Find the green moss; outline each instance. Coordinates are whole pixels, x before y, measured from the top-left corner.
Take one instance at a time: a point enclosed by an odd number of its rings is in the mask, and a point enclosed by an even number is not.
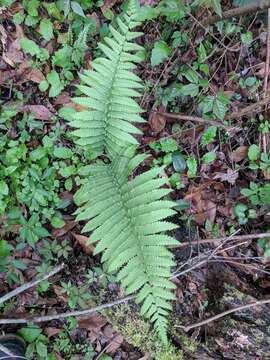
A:
[[[183,352],[175,347],[171,344],[165,345],[162,344],[158,336],[148,322],[141,318],[137,310],[132,308],[128,305],[122,305],[117,308],[107,310],[105,315],[112,324],[115,330],[121,333],[124,337],[126,341],[144,353],[148,353],[156,359],[154,360],[183,360]]]
[[[192,340],[184,331],[179,328],[179,325],[183,325],[182,321],[180,319],[176,318],[176,319],[171,316],[170,323],[171,324],[170,329],[170,334],[174,337],[178,339],[178,341],[181,345],[182,350],[186,353],[194,353],[197,349],[197,343]]]

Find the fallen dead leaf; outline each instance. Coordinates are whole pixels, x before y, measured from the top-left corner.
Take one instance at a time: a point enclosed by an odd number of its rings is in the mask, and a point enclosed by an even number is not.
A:
[[[54,105],[64,105],[68,104],[72,102],[70,96],[67,92],[63,91],[60,95],[56,97],[54,101]]]
[[[54,229],[52,232],[52,236],[55,237],[60,237],[64,235],[69,231],[76,226],[77,223],[74,221],[69,221],[64,225],[65,226],[59,229]]]
[[[6,51],[3,54],[3,60],[9,64],[10,66],[15,67],[17,63],[18,64],[22,63],[24,60],[24,55],[22,51],[21,52],[21,47],[17,38],[15,41],[9,40],[6,47]]]
[[[94,252],[95,248],[92,244],[87,244],[88,240],[89,242],[89,237],[82,235],[71,232],[74,237],[78,242],[82,248],[84,252],[86,255],[90,255]]]
[[[53,288],[54,292],[57,296],[58,300],[63,301],[65,303],[69,302],[68,301],[68,295],[63,293],[63,289],[62,287],[57,285],[53,285]]]
[[[226,173],[217,172],[213,177],[213,179],[220,179],[222,181],[226,181],[231,184],[234,185],[236,180],[237,179],[239,175],[238,170],[233,170],[229,168],[228,168]]]
[[[94,330],[98,332],[103,326],[107,324],[107,320],[103,317],[96,314],[89,316],[88,317],[84,319],[80,318],[78,320],[78,327],[81,328],[90,330]]]
[[[116,0],[105,0],[104,3],[104,4],[101,8],[102,12],[103,12],[109,8],[110,8],[118,1]]]
[[[105,336],[109,339],[113,338],[113,337],[115,333],[115,332],[112,326],[110,325],[106,325],[104,329],[103,328],[103,332],[104,336]]]
[[[46,327],[44,331],[45,333],[49,338],[56,335],[61,332],[61,329],[52,327]]]
[[[232,152],[230,156],[231,160],[237,163],[247,158],[248,150],[248,146],[239,146],[237,149]]]
[[[124,339],[123,336],[119,334],[114,337],[107,347],[106,352],[106,353],[110,354],[114,354],[116,352],[123,342]]]
[[[31,113],[35,116],[35,119],[42,120],[51,120],[53,116],[53,114],[43,105],[26,105],[22,108],[23,110],[23,111]]]
[[[166,123],[166,117],[160,114],[155,112],[151,112],[149,119],[149,124],[153,132],[158,133],[162,131],[165,127]]]
[[[45,80],[45,77],[41,71],[37,69],[33,69],[33,67],[28,74],[25,76],[27,76],[27,80],[34,82],[39,84],[41,81]]]

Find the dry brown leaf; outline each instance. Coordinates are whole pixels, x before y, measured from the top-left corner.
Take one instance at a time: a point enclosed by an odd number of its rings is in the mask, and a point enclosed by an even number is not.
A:
[[[87,244],[88,240],[89,242],[89,237],[82,235],[71,232],[74,237],[78,242],[82,248],[84,252],[86,255],[90,255],[94,252],[95,248],[92,244]]]
[[[106,353],[110,354],[114,354],[116,352],[123,342],[124,339],[123,336],[119,334],[114,337],[107,347],[106,352]]]
[[[26,75],[27,79],[28,80],[39,84],[41,81],[45,80],[45,78],[43,74],[40,70],[36,69],[31,69],[29,73]]]
[[[234,185],[239,175],[238,170],[233,170],[229,168],[228,168],[226,173],[217,172],[213,177],[213,179],[220,179],[222,181],[226,181],[231,184]]]
[[[25,105],[22,110],[33,114],[35,118],[35,119],[42,120],[52,120],[50,119],[54,116],[53,115],[44,105]]]
[[[4,50],[6,48],[7,40],[8,37],[6,31],[2,25],[0,23],[0,35],[1,33],[0,39]]]
[[[69,231],[76,226],[77,223],[74,221],[69,221],[65,223],[64,227],[63,227],[59,229],[54,229],[52,232],[52,236],[55,237],[60,237],[64,235]]]
[[[155,112],[152,112],[150,115],[149,120],[149,124],[153,132],[158,133],[162,131],[165,127],[166,123],[166,117],[162,115]]]
[[[101,8],[102,12],[103,12],[109,8],[110,8],[118,1],[116,0],[105,0],[104,3],[104,4]]]
[[[115,332],[112,326],[110,325],[106,325],[104,329],[103,328],[103,332],[104,336],[105,336],[109,339],[113,338],[113,337],[115,333]]]
[[[204,224],[206,220],[208,220],[212,223],[214,223],[216,215],[216,211],[217,207],[215,203],[210,200],[201,200],[200,204],[199,205],[196,209],[197,211],[195,215],[194,216],[194,220],[195,220],[197,224],[202,225]]]
[[[68,93],[68,92],[63,91],[60,95],[56,97],[54,101],[54,105],[65,105],[71,103],[71,99],[69,94]]]
[[[22,51],[21,52],[21,47],[17,38],[15,41],[10,40],[7,45],[6,50],[3,54],[3,60],[7,62],[10,66],[15,67],[16,64],[19,64],[23,62],[24,60],[24,55]]]
[[[103,317],[96,314],[94,314],[84,319],[80,318],[78,320],[78,327],[81,328],[90,330],[94,330],[98,332],[99,332],[102,327],[107,324],[107,320]]]
[[[231,160],[237,163],[247,158],[248,150],[248,146],[239,146],[237,149],[232,152],[230,156]]]
[[[61,329],[52,327],[46,327],[44,331],[45,333],[49,338],[56,335],[61,332]]]

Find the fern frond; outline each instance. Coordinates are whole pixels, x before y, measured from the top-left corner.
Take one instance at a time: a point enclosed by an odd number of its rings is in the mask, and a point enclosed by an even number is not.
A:
[[[114,159],[110,165],[101,164],[96,167],[96,172],[90,179],[89,183],[85,184],[75,196],[76,202],[82,206],[77,212],[77,220],[88,220],[83,229],[84,232],[93,231],[90,238],[90,242],[96,242],[95,254],[102,252],[102,262],[106,262],[109,270],[113,272],[118,271],[118,279],[122,284],[128,294],[138,292],[137,303],[142,303],[141,312],[154,323],[162,338],[166,338],[167,315],[171,308],[170,302],[174,297],[170,289],[174,289],[174,284],[169,280],[170,274],[170,268],[174,265],[173,256],[166,246],[174,245],[179,242],[167,235],[161,234],[161,232],[174,229],[176,226],[164,220],[176,213],[173,209],[174,202],[160,199],[171,190],[160,188],[167,182],[163,177],[155,177],[162,172],[163,168],[155,168],[140,175],[131,180],[128,180],[134,169],[146,156],[138,155],[130,160],[127,156]]]
[[[110,26],[110,34],[99,47],[105,56],[93,62],[91,71],[86,71],[81,76],[81,84],[77,87],[84,95],[73,100],[86,109],[75,114],[71,122],[78,145],[90,145],[96,153],[108,153],[111,163],[106,164],[101,161],[89,166],[88,170],[91,175],[76,193],[75,201],[80,207],[76,210],[77,221],[87,221],[82,232],[92,232],[89,241],[96,244],[95,254],[103,253],[101,259],[110,271],[118,273],[117,277],[128,294],[137,293],[137,303],[141,305],[141,313],[153,322],[162,339],[166,342],[167,315],[171,308],[170,301],[174,299],[172,291],[174,285],[169,279],[171,275],[170,269],[174,264],[173,257],[166,247],[179,243],[163,232],[173,230],[176,226],[165,220],[175,214],[173,201],[161,199],[170,193],[170,189],[164,187],[167,178],[160,176],[164,168],[154,168],[133,178],[133,173],[137,166],[146,158],[145,154],[136,154],[137,141],[133,135],[142,133],[133,123],[145,121],[140,115],[143,111],[135,100],[139,96],[142,85],[139,77],[133,73],[139,58],[136,53],[143,49],[132,41],[142,34],[132,30],[139,25],[137,18],[137,0],[129,0],[128,10],[116,19],[117,27]]]
[[[136,53],[144,48],[131,41],[143,34],[131,30],[140,24],[136,21],[137,11],[137,6],[136,1],[130,1],[129,8],[123,16],[117,18],[117,28],[110,25],[110,33],[111,37],[106,37],[103,43],[98,45],[105,57],[96,59],[92,64],[93,70],[89,71],[85,71],[81,78],[82,84],[77,87],[85,96],[72,99],[76,102],[89,110],[76,113],[71,122],[71,126],[78,129],[74,131],[74,135],[78,138],[77,143],[81,145],[91,145],[92,148],[99,153],[105,151],[113,156],[119,153],[121,149],[130,144],[139,144],[132,134],[141,134],[141,131],[132,124],[134,122],[144,122],[144,120],[139,114],[144,112],[133,98],[140,96],[139,90],[143,88],[140,78],[131,71],[136,67],[134,63],[141,61]]]

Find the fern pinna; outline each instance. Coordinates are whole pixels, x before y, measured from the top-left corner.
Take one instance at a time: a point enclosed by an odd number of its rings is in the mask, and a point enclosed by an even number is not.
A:
[[[141,95],[138,91],[142,86],[139,78],[131,71],[139,59],[135,52],[142,48],[130,41],[142,34],[131,30],[140,24],[136,19],[138,8],[136,0],[130,0],[127,12],[117,19],[118,28],[110,27],[111,38],[105,38],[106,44],[101,44],[100,48],[105,54],[105,58],[98,58],[93,64],[93,70],[85,72],[81,77],[83,84],[78,87],[87,96],[75,98],[73,101],[89,109],[76,113],[70,125],[78,129],[73,132],[78,138],[77,142],[81,145],[90,145],[94,151],[108,154],[111,163],[97,162],[91,166],[91,175],[87,183],[82,186],[75,196],[76,203],[80,206],[77,211],[77,220],[87,222],[83,229],[84,232],[92,232],[89,241],[96,244],[95,254],[102,252],[102,262],[106,263],[110,271],[118,271],[118,279],[128,294],[136,292],[138,303],[142,304],[141,309],[142,314],[151,320],[163,339],[166,340],[167,315],[171,308],[170,300],[174,299],[172,291],[174,285],[170,280],[170,269],[174,264],[173,257],[167,246],[174,245],[179,242],[162,232],[174,229],[176,226],[164,220],[176,213],[172,209],[175,204],[168,200],[160,200],[171,191],[164,187],[167,178],[161,176],[163,168],[154,168],[136,177],[132,177],[135,168],[147,157],[143,154],[134,155],[137,141],[131,134],[140,134],[139,130],[131,123],[144,121],[140,115],[142,111],[133,98]]]

